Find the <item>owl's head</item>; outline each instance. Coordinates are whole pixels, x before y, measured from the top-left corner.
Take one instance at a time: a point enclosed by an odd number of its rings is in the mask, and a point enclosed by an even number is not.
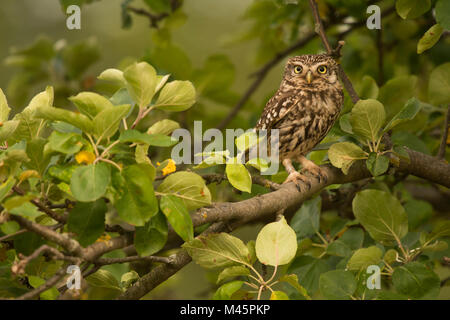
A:
[[[330,56],[326,54],[319,54],[317,55],[308,55],[294,56],[287,61],[284,78],[286,84],[298,88],[318,88],[336,84],[338,80],[337,72],[338,66],[334,59]]]

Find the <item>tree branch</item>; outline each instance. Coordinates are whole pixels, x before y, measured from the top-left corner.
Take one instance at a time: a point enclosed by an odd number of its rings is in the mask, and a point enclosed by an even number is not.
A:
[[[212,208],[202,208],[192,215],[192,220],[195,227],[209,223],[215,223],[203,233],[224,231],[226,227],[231,231],[241,225],[266,218],[275,218],[276,214],[280,211],[298,207],[306,200],[314,195],[327,186],[333,184],[342,184],[372,177],[363,160],[352,165],[347,175],[343,174],[341,170],[329,165],[320,166],[328,176],[327,182],[319,182],[313,177],[309,177],[310,189],[302,194],[293,183],[283,185],[279,190],[249,199],[233,203],[218,203]],[[410,160],[401,160],[395,169],[450,187],[450,165],[438,160],[433,157],[408,149]],[[139,299],[189,263],[191,259],[183,249],[176,254],[173,264],[159,266],[153,269],[125,292],[118,297],[118,299]]]
[[[159,25],[159,22],[169,16],[169,13],[165,12],[158,14],[154,14],[144,9],[138,8],[136,8],[132,6],[127,6],[127,10],[132,12],[138,15],[140,15],[144,16],[148,18],[150,22],[150,27],[152,27],[158,29]],[[177,0],[171,0],[170,3],[172,12],[176,11],[181,5],[181,1]]]
[[[333,55],[334,52],[331,46],[325,33],[325,30],[321,19],[320,18],[317,6],[315,0],[309,0],[310,8],[311,8],[316,25],[316,31],[320,37],[325,48],[328,54]],[[358,95],[353,87],[351,82],[345,73],[341,65],[339,63],[338,68],[338,74],[351,98],[352,102],[355,104],[359,99]]]
[[[49,279],[42,285],[29,292],[18,297],[16,300],[30,300],[36,297],[42,293],[43,292],[49,289],[58,283],[66,274],[66,270],[64,269],[60,269],[56,274]]]
[[[152,269],[149,273],[145,275],[118,297],[119,300],[130,300],[139,299],[152,290],[157,286],[166,280],[185,266],[192,260],[188,253],[183,249],[182,249],[173,256],[173,263],[158,266]],[[222,223],[215,223],[201,234],[205,235],[209,233],[219,232],[226,228],[226,224]]]

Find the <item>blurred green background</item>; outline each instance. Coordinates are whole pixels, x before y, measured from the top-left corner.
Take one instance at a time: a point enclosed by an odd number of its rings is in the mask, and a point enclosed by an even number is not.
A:
[[[99,44],[102,58],[89,69],[89,74],[96,76],[104,69],[115,66],[125,57],[140,58],[147,50],[152,48],[152,38],[148,20],[143,17],[134,16],[132,29],[123,29],[121,19],[121,0],[111,0],[95,2],[82,6],[82,30],[67,30],[66,25],[66,16],[58,0],[2,0],[0,11],[0,60],[5,60],[12,48],[23,48],[32,44],[38,36],[45,35],[53,40],[65,39],[69,43],[93,37]],[[232,42],[233,37],[248,26],[248,22],[243,20],[242,16],[252,1],[248,0],[187,0],[182,7],[187,17],[186,23],[173,31],[173,42],[182,48],[191,60],[193,67],[200,67],[208,56],[219,53],[228,55],[236,68],[236,80],[233,87],[238,92],[243,92],[248,84],[250,73],[255,70],[254,52],[256,48],[255,42]],[[264,92],[276,89],[281,78],[282,64],[274,68],[268,78],[257,92],[261,98]],[[6,88],[15,68],[2,65],[0,76],[0,88]],[[140,0],[132,3],[136,7],[144,7]],[[45,88],[44,82],[39,89],[35,89],[35,94]]]

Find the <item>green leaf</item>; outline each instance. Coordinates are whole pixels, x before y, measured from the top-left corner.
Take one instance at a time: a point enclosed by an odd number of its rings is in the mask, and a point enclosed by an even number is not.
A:
[[[235,143],[237,148],[242,151],[246,150],[252,147],[257,144],[258,140],[258,136],[257,136],[256,132],[252,131],[251,132],[247,132],[241,135],[235,139]]]
[[[166,84],[171,75],[169,74],[163,76],[162,75],[158,75],[157,78],[157,83],[158,83],[155,90],[155,93],[159,92],[162,87]]]
[[[181,199],[173,195],[166,195],[161,197],[160,203],[160,207],[170,224],[178,235],[185,241],[191,241],[193,238],[193,225],[192,220],[187,209],[185,205]]]
[[[326,250],[326,254],[340,257],[349,257],[352,252],[351,248],[341,240],[335,240],[327,246]]]
[[[114,106],[110,108],[105,109],[98,113],[93,120],[94,127],[94,131],[99,140],[107,139],[114,135],[118,129],[121,121],[128,113],[131,107],[130,105],[123,105],[119,106]]]
[[[94,202],[77,202],[74,208],[70,211],[68,221],[68,228],[70,232],[75,233],[77,239],[82,246],[86,247],[94,242],[103,234],[105,227],[105,214],[107,211],[107,207],[105,202],[103,199],[99,199]]]
[[[31,194],[27,194],[29,195],[19,196],[13,196],[4,201],[2,205],[6,210],[10,211],[15,208],[22,206],[25,202],[26,203],[35,198],[35,196]]]
[[[364,138],[374,142],[379,138],[379,132],[382,127],[386,118],[385,112],[383,104],[378,101],[374,99],[369,99],[365,100],[359,100],[355,105],[351,111],[350,120],[352,127],[353,132],[358,135]]]
[[[378,86],[376,82],[372,77],[366,75],[362,78],[360,86],[360,90],[358,91],[360,99],[376,99],[378,96],[379,90]]]
[[[252,183],[252,179],[250,174],[245,166],[245,165],[237,163],[228,163],[226,166],[226,173],[228,180],[232,186],[241,191],[251,193]]]
[[[72,174],[70,185],[70,189],[76,200],[83,202],[91,202],[98,199],[104,195],[111,179],[110,167],[105,162],[100,162],[100,163],[79,167]]]
[[[0,143],[4,142],[5,141],[11,137],[19,126],[20,122],[21,121],[15,120],[11,120],[13,121],[7,121],[3,123],[2,124],[0,127]]]
[[[199,70],[196,70],[193,76],[196,87],[206,96],[214,98],[222,93],[232,85],[235,79],[235,68],[229,57],[225,55],[213,55],[208,57],[203,68]]]
[[[98,77],[98,79],[113,82],[121,86],[126,86],[126,81],[125,79],[122,71],[117,69],[109,68],[111,69],[107,69],[101,73]]]
[[[389,167],[389,159],[387,156],[381,155],[373,152],[371,153],[370,153],[368,158],[366,161],[366,165],[368,169],[374,177],[384,174],[388,169]]]
[[[332,165],[338,168],[341,168],[344,174],[348,174],[348,172],[353,163],[358,160],[362,160],[367,158],[367,154],[358,146],[353,143],[347,142],[340,142],[332,145],[328,151],[328,156]]]
[[[427,220],[431,218],[433,213],[433,209],[432,205],[428,202],[421,200],[411,199],[404,203],[404,207],[408,217],[408,225],[409,230],[413,230],[425,224]]]
[[[233,294],[241,288],[244,282],[245,281],[234,281],[227,283],[218,288],[213,297],[213,300],[230,300]]]
[[[434,24],[429,30],[428,29],[419,41],[417,45],[417,53],[420,54],[429,49],[433,47],[439,40],[444,30],[442,26],[438,24]]]
[[[94,124],[87,116],[66,110],[58,108],[46,106],[37,107],[35,116],[38,118],[41,118],[52,121],[62,121],[70,124],[78,128],[87,133],[93,133]]]
[[[53,87],[49,86],[47,86],[45,91],[41,92],[34,96],[27,107],[28,109],[35,110],[42,106],[46,107],[50,107],[53,106],[54,96],[54,91]]]
[[[131,97],[127,89],[128,88],[120,88],[120,89],[116,91],[110,99],[109,99],[112,104],[116,106],[123,105],[131,105],[132,107],[129,113],[131,113],[135,104],[135,102]]]
[[[424,141],[423,141],[415,134],[405,131],[395,131],[391,137],[392,142],[396,145],[403,147],[403,158],[408,155],[406,158],[409,162],[409,154],[405,151],[405,147],[427,154],[430,154],[430,151]],[[402,149],[396,148],[395,152],[398,152]]]
[[[404,19],[414,19],[420,16],[429,10],[431,6],[431,0],[396,0],[396,10],[400,17]]]
[[[295,232],[287,223],[283,216],[282,219],[276,222],[270,223],[263,227],[259,233],[256,240],[256,254],[259,260],[262,264],[274,266],[283,265],[287,264],[294,258],[297,251],[297,238]]]
[[[121,276],[121,284],[123,288],[128,288],[132,285],[139,280],[139,275],[136,271],[132,270],[132,271],[126,273]]]
[[[9,176],[7,180],[0,185],[0,201],[4,201],[3,200],[8,194],[13,187],[15,185],[16,181],[13,176]]]
[[[292,273],[297,274],[299,282],[308,292],[312,294],[316,292],[319,288],[319,279],[321,274],[331,269],[331,268],[325,261],[309,256],[303,256],[296,257],[294,260],[289,266],[287,273]]]
[[[418,80],[417,76],[413,76],[401,76],[391,79],[384,84],[380,89],[378,100],[384,105],[387,115],[387,119],[391,119],[395,114],[399,112],[406,102],[408,100],[415,95],[416,87]]]
[[[82,92],[77,95],[69,98],[69,100],[73,102],[81,113],[91,118],[93,118],[102,111],[106,109],[114,107],[112,103],[106,98],[96,93],[90,92]]]
[[[32,98],[29,104],[22,112],[15,115],[13,119],[15,121],[20,121],[14,132],[8,139],[12,139],[17,142],[18,142],[24,139],[26,140],[30,140],[37,137],[37,136],[45,122],[37,117],[37,109],[42,107],[45,108],[55,109],[52,108],[54,92],[52,87],[48,86],[45,91],[41,92]]]
[[[449,30],[450,28],[450,2],[446,0],[440,0],[436,2],[435,9],[436,20],[438,24],[439,24],[445,29]]]
[[[6,235],[12,234],[20,230],[20,225],[15,221],[7,221],[7,222],[0,224],[0,230]]]
[[[104,269],[99,269],[98,271],[92,274],[86,278],[86,280],[91,286],[95,287],[111,289],[115,290],[122,291],[122,290],[119,283],[112,273]]]
[[[176,80],[171,82],[167,84],[163,87],[155,104],[153,107],[159,109],[166,111],[174,112],[178,112],[183,111],[188,109],[195,103],[196,97],[196,93],[194,87],[190,81],[180,81]]]
[[[3,92],[1,88],[0,89],[0,122],[3,123],[7,121],[8,119],[11,108],[8,105],[6,97]]]
[[[315,197],[314,199],[308,200],[303,203],[301,207],[295,214],[292,219],[290,224],[296,234],[298,239],[314,235],[319,231],[320,218],[321,206],[321,197]]]
[[[431,103],[436,104],[434,105],[445,104],[450,103],[450,62],[442,64],[435,68],[431,73],[428,88],[428,97]]]
[[[398,252],[394,249],[391,249],[387,250],[383,257],[383,259],[386,263],[391,264],[395,262],[398,258]]]
[[[266,171],[269,167],[269,163],[265,159],[259,158],[254,158],[247,161],[246,165],[249,165],[262,172]]]
[[[299,284],[297,275],[296,274],[292,274],[286,275],[286,274],[281,277],[280,277],[278,281],[288,283],[293,287],[301,294],[306,298],[309,300],[311,300],[311,299],[308,294],[306,289],[302,286]]]
[[[115,205],[119,215],[125,222],[137,226],[144,226],[149,219],[156,215],[158,211],[158,204],[153,187],[154,171],[150,165],[146,164],[136,164],[123,169],[121,173],[122,183],[118,192],[119,196],[116,200]]]
[[[241,266],[233,266],[231,267],[225,268],[219,275],[217,280],[217,284],[218,284],[224,281],[223,280],[236,277],[239,276],[246,276],[250,275],[250,271],[247,267]]]
[[[159,147],[169,147],[174,145],[179,141],[172,137],[166,135],[160,134],[154,134],[142,133],[138,131],[133,129],[129,129],[121,133],[119,140],[122,142],[136,142]]]
[[[152,66],[145,62],[139,62],[141,63],[136,63],[130,66],[124,71],[123,75],[126,80],[127,84],[127,88],[130,94],[134,101],[138,104],[140,108],[143,108],[150,104],[155,93],[155,89],[157,85],[157,77],[155,69]]]
[[[355,216],[368,232],[373,239],[380,242],[384,245],[392,245],[399,242],[408,232],[408,225],[407,216],[405,211],[398,199],[386,192],[377,190],[368,189],[357,193],[353,201],[352,205]]]
[[[357,271],[366,270],[368,266],[373,265],[377,265],[380,261],[382,257],[382,253],[381,249],[375,246],[373,246],[366,248],[357,249],[348,262],[347,265],[348,270]]]
[[[163,248],[166,243],[168,235],[168,227],[166,219],[164,215],[159,211],[155,216],[150,219],[143,227],[136,227],[134,243],[136,250],[140,256],[146,256],[151,255],[158,252]]]
[[[364,238],[364,231],[360,228],[349,228],[339,239],[339,241],[341,241],[347,245],[351,250],[355,250],[360,248],[363,244]]]
[[[185,243],[181,246],[187,251],[194,261],[194,262],[207,269],[224,268],[242,264],[247,265],[249,264],[249,250],[240,239],[225,233],[219,233],[215,234],[210,234],[205,236],[201,235],[191,241]]]
[[[444,221],[439,223],[438,223],[430,235],[427,239],[430,242],[442,237],[449,237],[450,235],[450,221]]]
[[[183,201],[188,210],[194,210],[211,204],[211,194],[202,177],[192,172],[181,171],[169,175],[159,186],[157,190],[161,193],[178,197]]]
[[[320,276],[319,285],[320,291],[325,298],[333,300],[348,300],[353,295],[356,290],[357,286],[357,282],[354,276],[350,271],[338,270],[334,270],[325,273]]]
[[[169,119],[165,119],[155,123],[147,130],[147,134],[154,134],[169,135],[174,131],[180,127],[179,123],[175,121]]]
[[[388,131],[399,124],[413,119],[421,109],[421,105],[419,101],[415,98],[414,97],[410,99],[409,99],[404,106],[391,120],[386,126],[383,130],[383,132],[387,132]]]
[[[392,281],[395,288],[398,292],[412,298],[421,298],[425,297],[432,298],[436,298],[439,293],[440,285],[440,280],[438,275],[424,265],[418,262],[412,262],[396,268],[395,267],[392,277]]]
[[[73,133],[62,133],[54,130],[48,139],[48,146],[51,150],[62,153],[67,154],[74,154],[80,151],[83,146],[82,142],[84,139],[79,134]]]
[[[281,291],[272,291],[270,298],[270,300],[289,300],[289,298],[286,293],[285,293]]]
[[[171,9],[171,7],[170,2],[168,2],[164,0],[144,0],[145,3],[154,11],[161,13],[161,12],[170,13]]]
[[[40,299],[45,300],[55,300],[60,294],[56,287],[51,287],[50,289],[46,290],[40,294]],[[33,288],[37,288],[46,283],[46,280],[43,279],[39,277],[30,275],[29,277],[28,275],[28,281]]]
[[[194,167],[194,169],[197,169],[206,168],[226,163],[226,158],[221,154],[214,154],[214,155],[204,158],[204,160],[199,164]]]
[[[42,138],[35,138],[27,143],[27,147],[26,152],[29,159],[27,163],[27,168],[36,170],[42,177],[48,165],[50,160],[50,156],[49,152],[45,148],[47,141]]]
[[[88,68],[100,59],[100,50],[96,38],[92,37],[81,41],[72,45],[65,46],[62,51],[62,62],[68,75],[70,79],[79,79]]]
[[[347,114],[343,114],[339,119],[339,125],[342,131],[346,132],[344,133],[354,134],[352,130],[351,124],[350,121],[350,113],[345,113]]]
[[[37,249],[45,243],[45,241],[40,235],[33,233],[28,232],[21,234],[14,237],[14,249],[15,249],[17,253],[21,253],[26,256],[30,255]]]

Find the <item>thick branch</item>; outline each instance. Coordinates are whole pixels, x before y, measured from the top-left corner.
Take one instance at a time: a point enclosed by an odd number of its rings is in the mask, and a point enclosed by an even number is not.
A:
[[[199,226],[208,223],[214,223],[206,232],[221,232],[227,227],[231,230],[238,226],[265,218],[275,218],[276,214],[280,211],[300,206],[302,202],[311,197],[327,186],[333,184],[342,184],[372,177],[365,165],[364,161],[358,161],[351,167],[348,174],[344,175],[341,170],[328,165],[322,166],[328,177],[327,183],[318,181],[313,177],[308,178],[312,188],[301,194],[293,183],[283,185],[279,190],[246,200],[234,203],[218,203],[212,208],[201,208],[192,217],[194,226]],[[407,150],[411,161],[401,160],[397,166],[397,170],[404,172],[450,187],[450,165],[424,154],[411,150]],[[175,256],[173,264],[157,266],[124,293],[120,295],[118,299],[139,299],[182,268],[192,260],[184,250],[180,250]]]
[[[117,298],[120,300],[132,300],[139,299],[177,272],[189,263],[192,259],[184,249],[182,249],[172,257],[172,263],[158,266],[154,268],[147,274],[141,278],[126,291]],[[215,223],[202,233],[204,235],[215,232],[220,232],[226,228],[226,224],[220,223]]]
[[[130,257],[120,258],[101,258],[96,260],[94,264],[101,266],[101,265],[105,265],[125,263],[139,261],[154,262],[165,263],[169,264],[174,262],[172,257],[150,256],[143,256],[145,257],[137,256],[128,256]]]
[[[244,223],[270,216],[274,216],[278,211],[288,209],[292,207],[298,207],[301,203],[315,194],[327,186],[333,184],[341,184],[352,182],[371,177],[370,173],[366,167],[364,161],[358,161],[350,169],[348,174],[344,175],[340,170],[329,165],[322,166],[328,176],[328,182],[319,182],[314,178],[309,179],[311,187],[307,192],[303,193],[298,192],[297,188],[292,184],[283,185],[281,189],[270,193],[235,203],[217,203],[214,208],[202,208],[197,213],[192,216],[194,227],[207,223],[221,221],[239,220],[240,222]],[[432,157],[412,150],[408,150],[410,160],[401,160],[397,168],[399,171],[411,174],[442,185],[450,188],[450,165],[444,162],[439,161]]]

